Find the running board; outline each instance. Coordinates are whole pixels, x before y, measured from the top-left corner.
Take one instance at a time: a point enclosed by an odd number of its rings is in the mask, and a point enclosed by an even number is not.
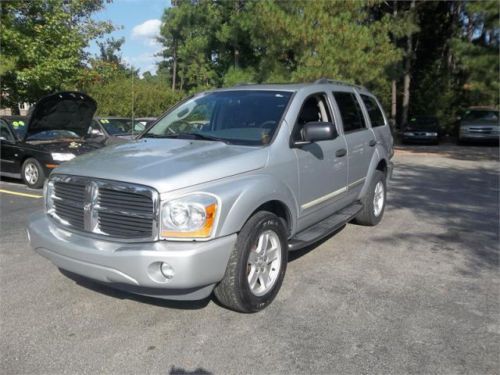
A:
[[[334,214],[306,229],[296,234],[293,238],[289,240],[288,247],[289,251],[294,251],[302,249],[318,241],[336,231],[355,217],[363,208],[362,204],[357,201]]]

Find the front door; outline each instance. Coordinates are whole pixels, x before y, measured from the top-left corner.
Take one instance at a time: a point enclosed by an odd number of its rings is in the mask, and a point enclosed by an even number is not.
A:
[[[341,117],[346,143],[347,141],[348,163],[348,184],[349,196],[357,196],[361,190],[365,182],[371,160],[375,151],[375,147],[376,141],[372,130],[368,128],[358,99],[354,91],[334,91],[333,95]]]
[[[336,139],[321,141],[299,146],[295,150],[297,156],[300,191],[299,195],[300,211],[300,226],[304,228],[325,217],[329,216],[342,207],[342,199],[345,195],[347,182],[347,159],[345,153],[347,149],[344,137],[340,134]],[[295,125],[292,136],[294,141],[302,141],[302,127],[309,122],[333,122],[331,111],[328,104],[327,96],[324,92],[311,95],[304,101]]]

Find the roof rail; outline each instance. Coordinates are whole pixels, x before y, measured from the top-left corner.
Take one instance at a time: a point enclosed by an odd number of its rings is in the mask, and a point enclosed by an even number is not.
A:
[[[341,81],[325,78],[321,78],[315,81],[314,80],[314,84],[333,84],[346,86],[355,87],[359,89],[366,89],[364,86],[353,84]]]

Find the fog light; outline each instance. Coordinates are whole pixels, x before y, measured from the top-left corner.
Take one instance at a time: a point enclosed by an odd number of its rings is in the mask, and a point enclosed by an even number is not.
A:
[[[175,274],[175,273],[173,269],[169,264],[165,263],[161,263],[160,268],[162,274],[165,278],[169,280],[173,278]]]

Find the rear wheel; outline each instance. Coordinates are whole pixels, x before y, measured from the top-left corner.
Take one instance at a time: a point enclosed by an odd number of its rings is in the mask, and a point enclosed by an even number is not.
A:
[[[363,206],[363,210],[355,217],[355,222],[361,225],[369,226],[373,226],[378,224],[382,218],[385,209],[386,197],[386,176],[382,171],[376,170],[373,177],[368,191],[362,200]]]
[[[229,308],[238,311],[247,313],[260,311],[270,304],[277,294],[283,281],[287,264],[288,254],[286,230],[281,220],[275,214],[265,211],[261,211],[252,216],[244,226],[238,235],[237,241],[229,260],[224,278],[217,286],[214,291],[215,295],[220,303]]]
[[[23,163],[21,173],[22,178],[25,184],[29,187],[34,189],[38,189],[42,187],[45,179],[45,175],[43,169],[41,165],[37,160],[33,158],[29,158]]]

